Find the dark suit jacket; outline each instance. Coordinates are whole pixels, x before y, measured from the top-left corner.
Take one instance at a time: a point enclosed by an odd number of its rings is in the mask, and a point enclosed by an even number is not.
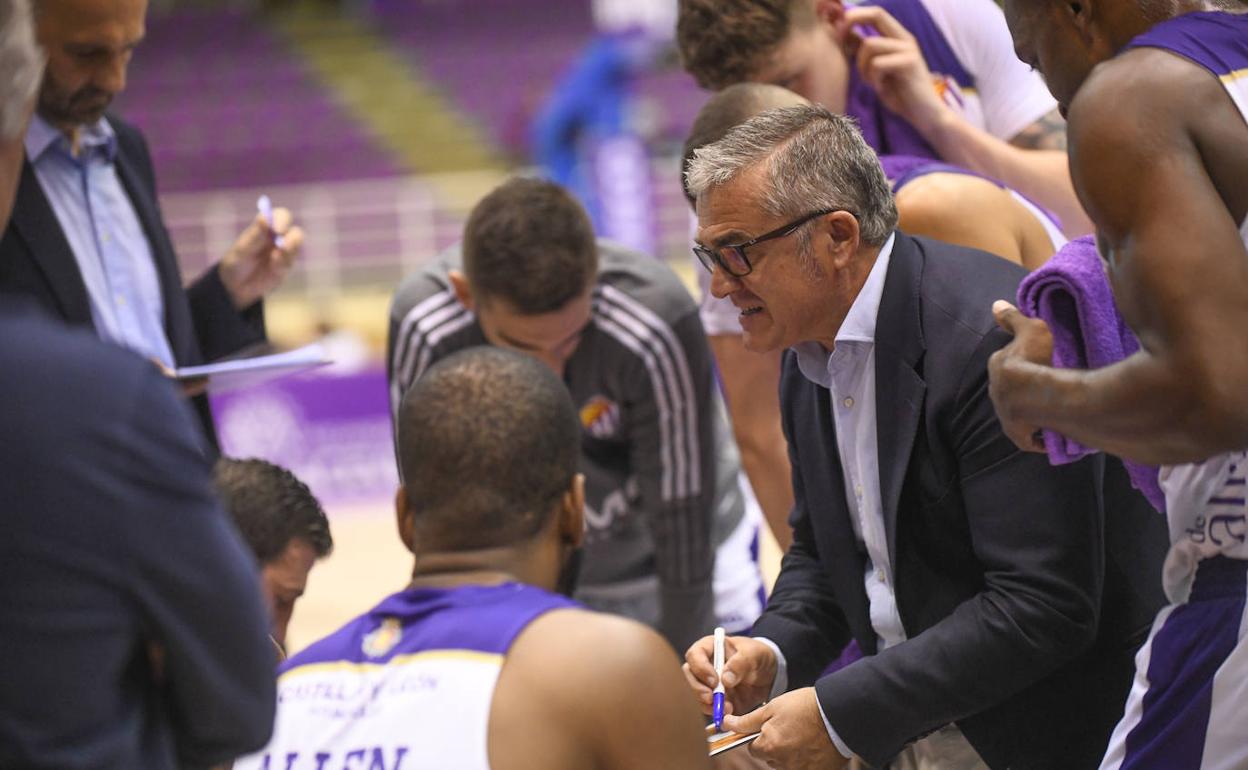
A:
[[[234,352],[265,337],[262,309],[260,302],[240,314],[233,306],[215,266],[185,290],[176,256],[159,208],[154,172],[146,143],[139,131],[114,116],[108,116],[118,140],[117,172],[147,237],[159,277],[165,313],[165,330],[178,367],[200,364]],[[66,237],[28,159],[24,163],[10,224],[0,241],[0,293],[15,293],[30,297],[53,316],[76,326],[93,327],[88,292]],[[210,441],[216,441],[206,398],[200,397],[194,401]]]
[[[206,767],[261,747],[270,734],[275,704],[272,645],[255,563],[211,489],[209,464],[192,414],[166,378],[134,354],[102,343],[87,331],[66,329],[34,310],[19,317],[7,301],[0,309],[0,450],[0,516],[5,532],[0,544],[0,768],[52,769]],[[151,663],[150,643],[163,650],[163,674]]]
[[[796,503],[791,519],[795,535],[766,611],[752,633],[773,639],[786,655],[790,688],[814,684],[826,717],[849,747],[873,765],[885,765],[907,742],[954,721],[991,768],[1096,768],[1129,689],[1133,654],[1160,603],[1160,557],[1165,547],[1165,525],[1129,487],[1115,493],[1135,499],[1124,516],[1151,532],[1149,549],[1129,543],[1122,558],[1143,561],[1107,570],[1101,458],[1053,468],[1043,455],[1019,452],[1002,432],[987,392],[987,359],[1009,340],[990,317],[993,300],[1014,297],[1023,270],[989,254],[897,233],[875,330],[876,403],[881,496],[897,605],[909,641],[878,652],[864,587],[864,560],[851,526],[828,391],[805,378],[787,353],[781,383],[783,421],[791,452]],[[867,657],[815,682],[852,635]],[[1099,622],[1106,593],[1129,605],[1114,608],[1113,625]],[[1140,588],[1106,585],[1107,574],[1115,582],[1138,580]]]

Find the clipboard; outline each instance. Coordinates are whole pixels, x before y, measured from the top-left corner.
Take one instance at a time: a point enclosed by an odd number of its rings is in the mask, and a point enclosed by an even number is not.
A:
[[[706,729],[708,749],[708,755],[712,757],[738,747],[747,745],[758,737],[761,733],[743,734],[732,732],[716,732],[713,725],[708,725]]]

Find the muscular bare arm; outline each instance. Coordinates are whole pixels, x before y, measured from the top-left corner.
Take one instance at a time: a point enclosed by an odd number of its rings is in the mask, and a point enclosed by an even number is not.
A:
[[[1197,66],[1158,50],[1133,51],[1093,74],[1071,106],[1072,168],[1079,193],[1099,227],[1102,249],[1112,260],[1110,275],[1119,309],[1142,343],[1143,351],[1118,364],[1094,371],[1056,370],[1041,362],[1048,333],[1041,322],[1022,319],[1013,311],[1003,320],[1015,328],[1018,337],[990,363],[994,401],[1011,437],[1023,446],[1037,427],[1050,428],[1081,442],[1136,461],[1170,464],[1203,460],[1217,452],[1248,447],[1248,258],[1231,205],[1211,179],[1211,168],[1240,165],[1240,179],[1248,169],[1248,133],[1220,84]],[[1240,126],[1231,140],[1210,147],[1203,137],[1227,125]]]
[[[491,709],[488,740],[490,765],[498,770],[693,770],[710,767],[700,711],[682,676],[675,652],[653,630],[631,620],[580,610],[560,610],[544,615],[530,625],[514,643],[498,680]]]
[[[793,495],[787,445],[781,428],[779,399],[780,351],[759,354],[746,350],[739,335],[710,335],[708,339],[720,372],[734,433],[741,455],[741,461],[770,528],[782,551],[786,551],[793,538],[788,516],[793,504]]]

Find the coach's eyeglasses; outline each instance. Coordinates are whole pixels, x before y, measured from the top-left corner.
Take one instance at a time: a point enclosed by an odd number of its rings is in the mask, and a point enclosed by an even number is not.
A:
[[[746,254],[745,249],[766,241],[785,237],[791,234],[812,219],[845,209],[822,209],[809,214],[795,221],[745,242],[738,244],[721,246],[711,249],[699,244],[693,245],[693,252],[707,272],[713,272],[715,266],[719,265],[725,272],[734,277],[741,277],[750,273],[753,268]]]

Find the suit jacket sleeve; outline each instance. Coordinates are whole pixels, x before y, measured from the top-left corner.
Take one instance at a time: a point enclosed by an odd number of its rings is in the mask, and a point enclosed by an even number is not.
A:
[[[1002,432],[987,392],[987,358],[1008,340],[995,328],[984,338],[964,368],[959,391],[941,428],[946,435],[929,439],[948,442],[957,459],[957,480],[933,507],[956,506],[962,508],[975,554],[984,567],[983,588],[935,625],[899,644],[822,679],[815,685],[824,714],[850,748],[873,765],[883,765],[908,742],[932,730],[995,705],[1066,664],[1091,643],[1097,624],[1103,571],[1103,514],[1096,491],[1097,462],[1093,459],[1052,468],[1044,455],[1019,452]],[[899,519],[912,514],[902,509]]]
[[[212,361],[266,339],[262,300],[241,311],[236,309],[220,277],[218,265],[214,265],[186,289],[196,336],[206,361]]]
[[[793,542],[782,560],[781,569],[764,613],[754,625],[751,635],[769,638],[780,647],[786,659],[789,688],[809,686],[840,653],[851,638],[848,625],[822,566],[806,500],[799,461],[794,451],[792,409],[783,409],[782,424],[788,443],[795,501],[790,516],[790,524],[793,528]],[[781,378],[800,377],[795,368],[785,365]],[[790,390],[782,383],[782,393]]]
[[[174,732],[176,751],[183,766],[208,766],[262,747],[271,733],[275,705],[274,656],[254,558],[246,550],[211,490],[208,464],[198,448],[190,415],[166,381],[152,370],[135,406],[143,418],[130,420],[121,441],[126,451],[103,454],[119,483],[125,485],[132,531],[126,542],[131,585],[147,636],[163,656],[163,706]]]

